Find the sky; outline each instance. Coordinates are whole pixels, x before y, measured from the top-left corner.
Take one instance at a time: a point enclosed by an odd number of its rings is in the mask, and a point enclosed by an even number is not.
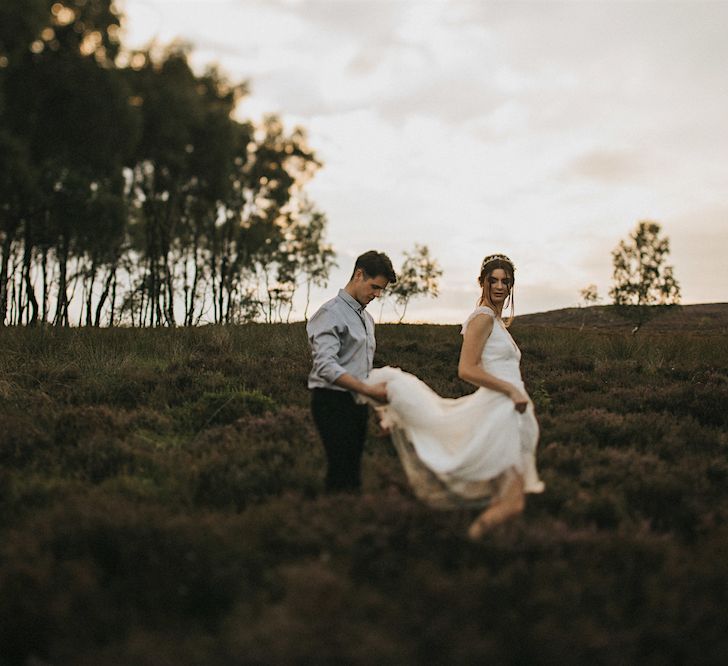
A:
[[[232,81],[249,81],[250,93],[237,107],[237,118],[259,120],[267,113],[278,113],[287,127],[304,126],[311,146],[325,165],[306,189],[329,220],[328,240],[333,244],[340,267],[332,272],[328,288],[313,293],[313,308],[334,295],[348,280],[355,257],[370,248],[388,253],[396,268],[416,243],[427,245],[443,269],[439,298],[412,300],[406,321],[462,322],[478,299],[477,274],[484,255],[505,252],[516,264],[516,315],[578,305],[581,289],[593,283],[606,304],[612,275],[611,250],[643,220],[656,220],[672,243],[670,256],[685,304],[728,301],[728,9],[728,2],[667,2],[388,0],[126,0],[118,3],[125,16],[123,42],[129,49],[181,39],[194,44],[191,62],[197,71],[215,62]],[[397,312],[388,301],[368,306],[377,320],[397,320]]]

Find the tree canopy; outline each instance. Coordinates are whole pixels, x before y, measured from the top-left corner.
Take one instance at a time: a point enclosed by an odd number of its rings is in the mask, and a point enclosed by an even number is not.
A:
[[[112,0],[30,0],[24,3],[0,2],[0,325],[37,323],[148,326],[241,321],[254,318],[270,320],[289,315],[297,286],[325,285],[334,257],[333,249],[325,241],[326,217],[306,195],[306,185],[322,165],[302,128],[287,129],[276,115],[267,116],[259,123],[235,119],[237,102],[249,91],[247,82],[233,83],[213,66],[198,74],[189,65],[189,46],[175,43],[160,51],[127,51],[119,41],[121,19]]]
[[[420,296],[437,297],[439,293],[439,280],[443,273],[436,259],[431,256],[428,245],[415,244],[414,251],[404,253],[404,260],[400,269],[397,274],[397,281],[389,291],[397,304],[402,307],[399,322],[403,321],[406,313],[407,307],[411,299]]]
[[[661,237],[661,228],[658,223],[651,221],[641,221],[627,239],[621,241],[612,253],[614,270],[612,287],[610,293],[615,305],[635,305],[640,306],[677,304],[680,300],[680,289],[672,267],[666,263],[670,249],[668,237]]]

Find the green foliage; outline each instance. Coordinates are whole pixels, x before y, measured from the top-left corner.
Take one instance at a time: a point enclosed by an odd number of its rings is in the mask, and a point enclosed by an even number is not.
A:
[[[599,302],[600,298],[596,284],[589,284],[584,288],[580,290],[580,296],[581,298],[587,306],[593,305]]]
[[[233,117],[238,102],[248,89],[247,83],[232,83],[214,67],[198,75],[189,64],[190,46],[179,44],[133,52],[121,48],[119,6],[111,0],[72,0],[49,2],[32,1],[20,3],[0,2],[0,265],[0,324],[112,325],[153,326],[195,325],[203,321],[235,323],[263,317],[268,321],[281,320],[302,275],[308,286],[326,283],[334,253],[324,239],[327,220],[305,197],[305,186],[321,166],[302,128],[286,129],[278,116],[268,115],[260,123],[240,122]],[[71,301],[82,308],[77,323],[70,320]]]
[[[284,286],[288,285],[286,302],[291,303],[298,284],[299,275],[303,276],[306,289],[306,303],[303,315],[307,320],[311,286],[325,287],[328,283],[328,279],[331,269],[337,265],[333,247],[325,242],[325,233],[328,222],[325,214],[315,209],[311,203],[304,201],[302,209],[293,222],[284,242],[279,249],[278,264],[278,282]]]
[[[404,253],[405,260],[397,273],[397,282],[389,287],[388,292],[402,308],[399,323],[403,321],[409,301],[414,297],[423,295],[435,298],[439,295],[439,280],[443,273],[437,261],[430,254],[428,246],[416,244],[413,251]]]
[[[230,393],[222,392],[206,392],[187,409],[187,417],[192,428],[198,430],[210,425],[223,425],[231,423],[246,415],[259,415],[275,409],[276,404],[272,399],[258,391],[248,391],[242,390]]]
[[[475,545],[464,538],[470,512],[434,512],[412,498],[389,441],[370,435],[364,459],[364,494],[323,495],[323,456],[308,409],[306,378],[310,363],[303,325],[256,325],[175,329],[3,329],[0,333],[0,637],[3,663],[119,663],[498,662],[719,663],[728,648],[725,634],[728,521],[727,353],[721,334],[657,333],[648,340],[621,333],[528,326],[516,321],[511,329],[523,352],[522,369],[541,423],[539,467],[547,487],[544,495],[530,497],[524,517]],[[460,337],[455,326],[378,326],[377,364],[393,364],[418,374],[444,396],[456,397],[472,390],[455,376]]]
[[[673,268],[665,264],[669,250],[669,239],[660,237],[661,228],[658,223],[647,221],[641,221],[627,241],[622,240],[612,254],[614,267],[613,284],[610,294],[615,305],[624,306],[645,306],[657,304],[664,305],[679,303],[680,297],[679,285],[673,274]]]

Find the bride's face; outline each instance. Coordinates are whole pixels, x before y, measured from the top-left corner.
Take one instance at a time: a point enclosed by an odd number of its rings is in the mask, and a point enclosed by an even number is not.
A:
[[[505,270],[499,268],[492,271],[492,273],[486,277],[488,292],[491,302],[495,305],[502,305],[510,293],[512,284],[512,280]]]

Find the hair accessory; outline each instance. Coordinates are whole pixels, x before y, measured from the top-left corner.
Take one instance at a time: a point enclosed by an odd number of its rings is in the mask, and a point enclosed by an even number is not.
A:
[[[485,257],[482,263],[481,268],[481,273],[485,269],[486,265],[496,260],[504,261],[508,263],[513,271],[515,272],[515,268],[510,258],[503,254],[493,254]]]

